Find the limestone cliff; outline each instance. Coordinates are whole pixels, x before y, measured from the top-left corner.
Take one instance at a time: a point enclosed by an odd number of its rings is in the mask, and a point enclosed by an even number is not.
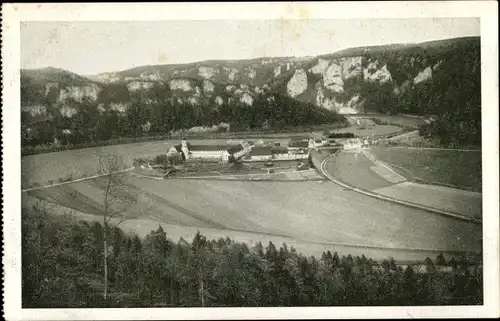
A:
[[[121,115],[126,115],[130,108],[138,105],[153,106],[150,108],[166,108],[166,104],[185,104],[216,107],[237,102],[252,106],[258,97],[272,91],[297,100],[340,113],[374,112],[431,113],[433,106],[439,106],[447,96],[461,92],[461,78],[475,96],[479,92],[480,54],[479,38],[461,38],[420,44],[354,48],[314,57],[270,57],[247,60],[217,60],[175,65],[145,66],[123,71],[83,77],[67,71],[53,68],[21,71],[21,109],[25,118],[38,121],[47,117],[62,117],[71,118],[78,114],[87,101],[96,102],[96,110],[103,116],[108,111],[115,111]],[[459,104],[467,104],[469,98],[465,97]],[[270,96],[265,99],[271,104],[274,98]]]
[[[301,69],[300,69],[294,72],[294,74],[288,82],[287,85],[287,92],[291,97],[295,97],[303,93],[307,88],[308,83],[307,79],[307,75],[305,71]]]

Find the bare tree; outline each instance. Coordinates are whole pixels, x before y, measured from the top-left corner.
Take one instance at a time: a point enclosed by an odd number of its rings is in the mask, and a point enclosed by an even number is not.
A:
[[[149,207],[145,209],[141,209],[138,214],[133,212],[138,204],[138,197],[131,197],[129,192],[125,191],[125,183],[120,173],[121,163],[122,159],[115,154],[109,155],[99,156],[99,172],[105,175],[106,179],[106,183],[104,193],[104,199],[103,203],[104,207],[103,217],[104,239],[103,243],[104,253],[104,299],[107,299],[108,293],[108,240],[111,222],[112,220],[116,221],[113,225],[117,227],[126,220],[137,218],[145,214]],[[131,211],[133,214],[129,215]]]

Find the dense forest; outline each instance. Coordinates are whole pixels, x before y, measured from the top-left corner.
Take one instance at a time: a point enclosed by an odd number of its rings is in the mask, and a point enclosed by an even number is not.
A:
[[[260,243],[252,247],[228,239],[208,240],[198,232],[191,243],[181,239],[175,242],[168,238],[168,232],[159,227],[144,238],[127,234],[117,227],[104,228],[99,222],[76,221],[69,216],[53,217],[46,206],[23,207],[22,216],[22,304],[24,308],[102,307],[215,306],[350,306],[373,305],[453,305],[482,303],[482,270],[473,270],[466,259],[452,258],[447,262],[441,254],[434,259],[425,259],[426,273],[410,266],[405,269],[393,259],[378,262],[365,257],[341,256],[328,250],[319,258],[307,257],[284,245],[278,247],[270,242],[266,247]],[[103,299],[103,241],[108,239],[108,278],[110,286],[107,298]]]
[[[436,139],[440,145],[454,147],[468,145],[481,146],[481,75],[480,42],[478,38],[464,38],[455,40],[428,43],[425,47],[381,51],[370,54],[370,58],[378,61],[382,64],[386,64],[392,76],[392,80],[401,86],[394,87],[386,83],[367,83],[349,86],[351,90],[365,93],[367,98],[366,105],[371,111],[389,114],[433,115],[436,121],[421,127],[421,135],[427,137]],[[411,86],[406,80],[409,75],[423,69],[427,66],[434,66],[429,69],[432,76],[432,80],[420,82]]]

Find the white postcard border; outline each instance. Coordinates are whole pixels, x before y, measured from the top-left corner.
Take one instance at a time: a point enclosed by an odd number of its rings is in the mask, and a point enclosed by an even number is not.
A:
[[[2,6],[2,58],[3,170],[3,187],[4,293],[4,317],[8,320],[85,320],[106,319],[110,320],[127,319],[241,319],[252,318],[285,319],[308,318],[385,318],[446,317],[450,318],[499,316],[499,261],[498,118],[498,4],[493,1],[461,1],[453,2],[406,2],[268,3],[233,3],[107,4],[10,4]],[[20,192],[21,153],[20,148],[20,38],[19,29],[20,21],[122,21],[169,20],[304,19],[407,18],[420,18],[425,17],[480,17],[481,26],[483,167],[483,224],[484,280],[484,306],[384,307],[224,308],[160,308],[138,309],[21,309]]]

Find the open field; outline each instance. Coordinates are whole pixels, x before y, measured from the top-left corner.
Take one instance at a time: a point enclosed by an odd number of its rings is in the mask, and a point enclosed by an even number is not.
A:
[[[371,159],[367,158],[363,153],[355,153],[341,152],[327,162],[327,171],[341,181],[346,183],[352,186],[368,190],[372,190],[390,186],[394,183],[386,179],[381,175],[371,168],[376,166]]]
[[[357,136],[361,137],[365,137],[367,136],[376,138],[390,135],[394,135],[402,132],[403,130],[401,127],[392,125],[373,125],[369,126],[361,125],[352,125],[352,126],[335,130],[331,132],[342,133],[352,133]]]
[[[445,187],[432,185],[418,184],[410,182],[403,182],[391,186],[373,190],[375,192],[387,196],[402,200],[419,204],[424,204],[434,208],[438,208],[456,213],[465,213],[466,215],[481,219],[482,205],[482,197],[481,193],[472,192]]]
[[[360,153],[342,151],[326,162],[326,170],[333,176],[340,181],[357,188],[377,193],[400,200],[422,205],[445,211],[447,211],[480,219],[482,216],[482,197],[481,193],[466,191],[448,187],[412,183],[407,181],[404,176],[395,171],[389,166],[378,161],[376,157],[368,151],[358,152]]]
[[[304,243],[323,244],[325,249],[333,243],[348,245],[352,248],[363,246],[451,251],[475,251],[481,248],[481,227],[439,216],[422,211],[374,199],[345,190],[330,182],[256,182],[189,180],[177,179],[169,180],[155,180],[134,177],[129,174],[122,174],[125,181],[123,192],[124,202],[118,206],[129,216],[144,212],[141,218],[170,226],[181,226],[191,231],[198,228],[220,231],[220,235],[229,235],[227,231],[242,237],[257,235],[253,241],[260,241],[259,236],[288,238]],[[36,196],[63,207],[67,207],[86,214],[101,215],[102,209],[103,192],[106,180],[99,178],[53,188],[28,192],[28,196]],[[404,250],[388,250],[379,253],[404,259]],[[414,259],[416,252],[409,251]]]
[[[476,192],[481,192],[482,184],[482,159],[480,151],[467,151],[419,149],[389,148],[377,147],[370,151],[380,160],[391,166],[395,171],[404,176],[409,180],[413,180],[424,183],[438,185],[443,185]]]

